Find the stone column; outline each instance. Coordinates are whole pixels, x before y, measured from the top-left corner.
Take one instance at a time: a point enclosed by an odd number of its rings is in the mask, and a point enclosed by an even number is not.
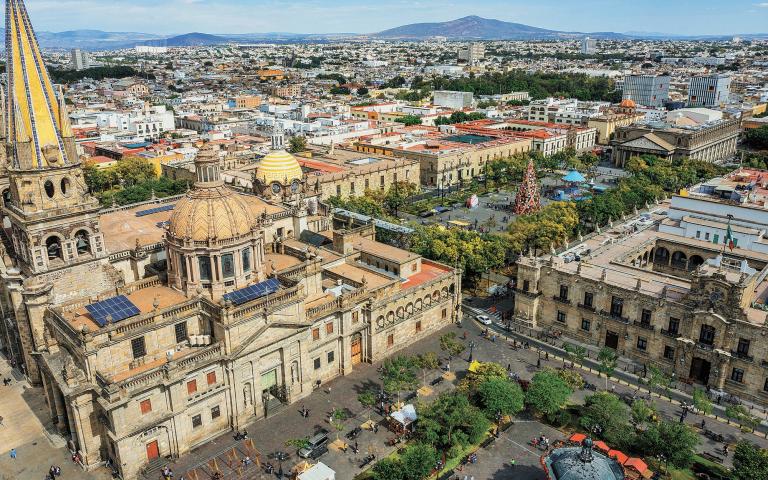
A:
[[[57,428],[61,434],[65,434],[68,427],[65,416],[66,416],[66,408],[64,404],[63,396],[61,392],[58,387],[54,385],[53,388],[53,396],[56,415],[56,424]]]

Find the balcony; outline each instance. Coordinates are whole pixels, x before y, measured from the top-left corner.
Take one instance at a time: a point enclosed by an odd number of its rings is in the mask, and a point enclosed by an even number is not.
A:
[[[676,330],[672,331],[664,329],[661,329],[660,331],[662,335],[672,338],[676,338],[679,336],[679,332]]]
[[[734,357],[744,361],[752,362],[754,361],[754,357],[750,355],[749,356],[747,352],[742,352],[731,350],[730,354]]]
[[[579,303],[576,305],[580,308],[587,310],[591,312],[595,312],[596,308],[592,305],[587,305],[580,303]]]
[[[551,297],[554,298],[552,299],[560,303],[570,305],[571,303],[571,301],[569,299],[555,295],[555,296]]]
[[[543,293],[539,292],[535,292],[527,291],[517,288],[513,289],[516,294],[520,294],[532,299],[539,297]]]
[[[626,324],[630,324],[630,322],[629,318],[623,317],[614,313],[603,310],[601,310],[600,313],[603,316],[615,321]]]
[[[700,341],[696,343],[696,347],[702,350],[709,351],[713,351],[714,349],[714,344],[704,343]]]
[[[636,326],[649,331],[655,331],[655,326],[654,326],[647,322],[644,322],[635,320],[633,323]]]

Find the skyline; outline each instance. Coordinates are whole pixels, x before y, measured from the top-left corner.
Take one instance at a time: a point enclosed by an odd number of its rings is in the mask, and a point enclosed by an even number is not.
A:
[[[371,6],[350,0],[297,0],[289,2],[285,0],[169,0],[159,6],[152,0],[26,0],[27,7],[37,30],[55,32],[86,29],[120,32],[141,32],[162,35],[175,35],[194,31],[215,34],[283,32],[314,34],[343,33],[372,33],[411,23],[438,22],[474,15],[554,30],[586,32],[612,31],[621,33],[635,31],[688,35],[722,35],[760,33],[768,32],[768,3],[751,0],[679,0],[673,3],[663,0],[584,0],[580,2],[561,0],[541,0],[534,5],[522,0],[488,0],[468,4],[453,0],[383,0]]]

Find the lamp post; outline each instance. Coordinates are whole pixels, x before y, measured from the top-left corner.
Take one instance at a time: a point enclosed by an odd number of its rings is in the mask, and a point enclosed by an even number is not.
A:
[[[279,465],[278,470],[278,478],[282,480],[284,475],[283,470],[282,462],[288,459],[288,454],[282,451],[279,451],[274,454],[275,458],[278,462]]]
[[[473,360],[473,350],[475,346],[475,345],[474,341],[470,341],[469,346],[470,350],[469,359],[470,364]]]

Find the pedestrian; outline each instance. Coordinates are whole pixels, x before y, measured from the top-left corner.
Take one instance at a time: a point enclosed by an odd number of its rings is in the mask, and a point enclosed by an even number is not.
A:
[[[515,459],[511,459],[510,463],[511,467],[513,467],[514,468],[516,464],[516,460]]]
[[[507,365],[507,372],[511,372],[511,363]]]
[[[541,359],[539,359],[541,358],[537,359],[537,368],[541,368]]]
[[[61,468],[58,466],[54,466],[55,472],[54,472],[57,477],[61,475]]]
[[[549,360],[549,353],[547,352],[545,352],[545,360],[549,361],[547,360]]]
[[[706,422],[705,419],[702,419],[701,424],[701,429],[704,430],[706,426]]]
[[[378,428],[378,423],[376,423],[374,424],[374,428],[373,430],[376,435],[378,432],[379,426]]]
[[[10,453],[10,458],[15,459],[17,458],[17,453],[15,448],[12,448],[9,453]]]

